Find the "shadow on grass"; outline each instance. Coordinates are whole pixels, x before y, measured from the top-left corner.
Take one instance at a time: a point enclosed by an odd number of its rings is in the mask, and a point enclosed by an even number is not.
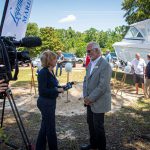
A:
[[[31,81],[14,81],[16,82],[12,82],[11,85],[13,87],[19,87],[17,88],[22,87],[26,87],[30,85],[31,85]],[[37,81],[35,81],[35,85],[37,86]]]
[[[147,150],[150,145],[147,141],[142,139],[141,136],[143,134],[148,133],[149,129],[150,111],[150,102],[140,99],[139,98],[137,107],[135,106],[123,107],[121,110],[114,113],[110,113],[106,114],[105,121],[105,125],[107,141],[107,146],[108,150]],[[86,115],[66,116],[60,116],[56,116],[58,140],[59,150],[78,150],[81,144],[88,143],[88,127],[86,121]],[[35,143],[40,124],[41,117],[39,113],[30,113],[27,111],[20,112],[30,139],[31,139],[32,143]],[[8,112],[7,110],[5,120],[6,132],[10,137],[10,141],[19,145],[23,145],[20,134],[12,114],[9,110]]]

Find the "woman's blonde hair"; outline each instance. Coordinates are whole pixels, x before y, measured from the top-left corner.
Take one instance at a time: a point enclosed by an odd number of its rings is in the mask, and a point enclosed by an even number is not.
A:
[[[49,50],[46,50],[42,53],[41,58],[41,63],[42,67],[49,67],[50,66],[50,62],[58,57],[57,56],[54,52],[53,52]]]

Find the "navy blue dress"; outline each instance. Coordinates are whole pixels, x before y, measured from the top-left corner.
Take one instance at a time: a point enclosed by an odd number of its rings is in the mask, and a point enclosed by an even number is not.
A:
[[[42,118],[41,127],[38,136],[36,146],[36,150],[46,150],[46,143],[48,142],[49,149],[52,150],[58,150],[57,144],[57,140],[55,124],[55,113],[56,103],[56,99],[59,93],[57,89],[58,85],[58,81],[54,75],[55,74],[50,73],[48,69],[49,68],[45,68],[41,69],[38,75],[38,81],[39,97],[37,101],[37,106],[41,112]]]

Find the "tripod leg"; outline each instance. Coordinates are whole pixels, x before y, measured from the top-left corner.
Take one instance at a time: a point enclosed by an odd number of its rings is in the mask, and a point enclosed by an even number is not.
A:
[[[20,122],[20,124],[23,130],[25,136],[28,144],[30,144],[29,139],[26,132],[21,118],[17,107],[13,97],[12,93],[10,94],[14,107]]]
[[[6,97],[4,97],[3,106],[1,119],[1,129],[3,127],[3,123],[4,115],[5,107]]]
[[[36,90],[34,77],[34,68],[31,63],[31,70],[32,74],[31,79],[31,85],[30,94],[32,91],[32,86],[34,86],[35,93],[36,95]]]
[[[21,127],[22,127],[20,124],[18,117],[17,119],[17,114],[13,105],[13,98],[12,100],[10,96],[7,92],[7,97],[9,101],[11,107],[16,120],[18,126],[23,140],[26,148],[26,150],[30,150],[28,148],[28,144],[26,140],[23,132]]]

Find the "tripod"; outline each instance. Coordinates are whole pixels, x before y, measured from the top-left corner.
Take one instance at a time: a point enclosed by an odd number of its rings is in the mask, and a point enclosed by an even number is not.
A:
[[[32,87],[34,87],[35,93],[36,95],[36,89],[34,77],[34,68],[32,62],[30,63],[31,65],[31,70],[32,74],[31,79],[31,86],[30,93],[32,93]]]
[[[26,150],[34,150],[34,149],[30,142],[26,132],[22,121],[16,105],[14,100],[13,95],[11,91],[12,90],[8,88],[3,94],[3,99],[4,97],[3,104],[2,112],[1,121],[1,129],[3,126],[4,115],[5,109],[6,97],[7,97],[12,110],[17,123],[17,125],[19,128],[19,130],[21,134],[23,141],[25,145]],[[7,145],[12,148],[16,150],[19,149],[17,146],[7,143],[4,143]]]

